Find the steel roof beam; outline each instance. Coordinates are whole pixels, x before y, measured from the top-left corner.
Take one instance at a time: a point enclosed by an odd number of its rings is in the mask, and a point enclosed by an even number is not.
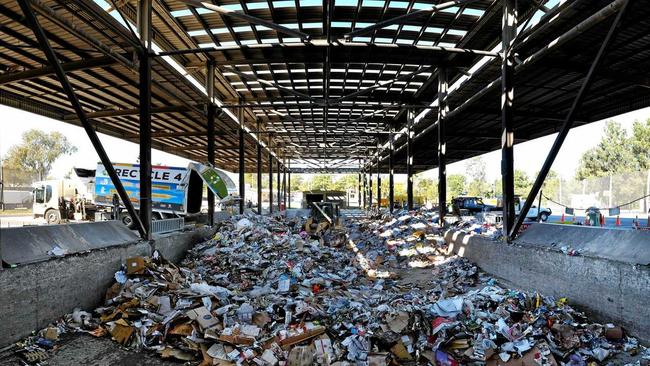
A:
[[[350,42],[345,42],[321,40],[315,40],[308,42],[271,43],[234,45],[211,47],[205,47],[158,52],[155,56],[167,56],[231,51],[246,50],[255,50],[282,49],[291,50],[298,49],[302,50],[309,47],[316,48],[327,48],[327,47],[339,49],[360,48],[375,48],[381,50],[391,50],[402,49],[406,51],[415,50],[428,51],[446,53],[467,54],[494,57],[500,57],[499,52],[451,47],[437,46],[411,45],[382,43]],[[197,65],[187,64],[186,67],[192,67]],[[268,59],[262,63],[269,63]]]
[[[582,106],[586,96],[594,82],[594,78],[602,64],[603,60],[609,49],[611,41],[616,38],[630,1],[624,0],[618,11],[616,17],[602,43],[595,58],[592,63],[586,76],[582,82],[580,89],[574,99],[571,107],[565,118],[564,124],[558,134],[530,191],[516,220],[508,231],[504,232],[508,239],[514,239],[518,232],[542,186],[570,130],[573,126],[577,113]]]
[[[308,100],[320,105],[324,103],[324,100],[320,99],[314,98],[308,95],[298,91],[267,80],[258,78],[235,69],[233,66],[228,66],[221,71],[227,72],[231,72],[246,80],[259,82],[261,84],[276,88],[298,97]],[[228,108],[225,105],[224,108]]]
[[[105,118],[123,116],[130,116],[139,114],[139,108],[133,108],[131,109],[109,110],[105,110],[87,113],[86,116],[90,119]],[[190,111],[190,108],[186,106],[167,106],[163,107],[151,108],[151,114],[171,113],[175,113],[184,112]],[[77,120],[79,118],[74,114],[66,114],[63,119],[65,121]]]
[[[408,13],[382,21],[370,26],[344,34],[345,39],[352,39],[353,37],[365,35],[394,24],[402,24],[409,20],[418,18],[425,15],[431,15],[446,9],[479,1],[477,0],[454,0],[435,5],[427,9],[423,9]]]
[[[327,103],[327,107],[334,108],[366,109],[403,108],[436,108],[434,107],[430,107],[425,104],[408,103],[406,104],[394,104],[390,103],[384,104],[377,104],[383,102],[372,100],[368,101],[364,100],[360,100],[356,101],[351,101],[347,103],[339,102],[333,102]],[[266,109],[270,109],[283,108],[287,109],[294,108],[311,108],[312,104],[310,103],[297,103],[283,103],[265,104],[255,103],[233,104],[226,104],[222,105],[222,108],[232,109],[239,108]],[[321,108],[323,105],[318,104]],[[368,104],[369,101],[373,104]]]
[[[378,88],[385,87],[390,85],[396,82],[412,78],[413,77],[424,72],[432,71],[435,67],[423,67],[413,72],[402,75],[391,80],[383,81],[377,83],[371,86],[362,89],[344,96],[335,99],[334,103],[338,103],[348,99],[367,94]]]
[[[261,25],[285,34],[305,40],[308,40],[312,37],[308,34],[285,27],[275,23],[262,19],[240,12],[235,11],[207,2],[195,0],[179,0],[182,2],[190,6],[197,8],[204,8],[221,14],[229,17],[247,22],[252,24]]]
[[[535,63],[543,59],[550,52],[556,49],[560,46],[582,34],[594,26],[604,21],[617,12],[626,0],[615,0],[599,10],[568,31],[558,37],[547,45],[528,57],[520,64],[515,67],[515,72],[521,72]],[[447,119],[451,120],[470,107],[478,100],[499,88],[501,84],[501,77],[498,77],[483,88],[467,99],[461,104],[447,114]],[[415,136],[415,140],[426,134],[437,127],[437,121],[430,124]],[[404,142],[395,151],[397,152],[402,150],[407,146]],[[521,41],[520,45],[526,42],[527,38]]]
[[[12,82],[29,80],[46,76],[51,75],[55,73],[54,67],[50,66],[32,69],[19,72],[8,73],[0,75],[0,85]],[[116,62],[112,57],[106,56],[93,58],[63,63],[61,65],[65,72],[72,72],[108,66],[115,64]]]
[[[118,177],[109,158],[97,134],[86,117],[82,106],[55,53],[51,46],[47,37],[39,22],[31,8],[33,2],[29,0],[19,0],[20,7],[23,12],[26,21],[39,43],[49,63],[53,66],[58,79],[72,106],[81,121],[84,128],[108,174],[123,204],[136,224],[136,226],[141,236],[145,236],[145,229],[137,214],[133,205],[131,202],[125,189]]]
[[[46,5],[40,0],[31,0],[31,3],[35,10],[45,16],[51,21],[63,28],[70,33],[78,37],[88,44],[95,47],[106,55],[132,68],[135,68],[135,64],[121,54],[114,51],[113,48],[106,45],[89,34],[86,33],[77,26],[66,19],[51,8]]]

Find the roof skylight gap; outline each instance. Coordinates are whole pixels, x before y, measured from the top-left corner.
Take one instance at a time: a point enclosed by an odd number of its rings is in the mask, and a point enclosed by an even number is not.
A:
[[[162,59],[178,72],[200,92],[207,97],[208,94],[206,88],[193,76],[171,56],[163,56]],[[123,26],[123,27],[128,28],[127,24],[124,24],[122,18],[117,10],[112,10],[109,14]],[[234,122],[239,124],[240,122],[236,115],[228,108],[224,109],[224,113],[230,117]],[[260,140],[258,140],[258,136],[250,133],[249,129],[246,126],[245,129],[255,141],[259,141],[260,145],[266,148],[267,144]],[[163,49],[154,41],[152,41],[152,50],[157,53],[163,52]],[[224,104],[221,100],[215,97],[212,101],[219,107],[223,106]],[[197,13],[202,14],[212,12],[206,9],[198,8]],[[106,5],[106,2],[102,0],[94,0],[101,6],[102,2]],[[137,31],[135,24],[130,24],[133,29]],[[249,90],[235,90],[238,92],[246,92]],[[276,153],[269,151],[270,154],[277,157]],[[235,4],[235,6],[241,8],[240,4]],[[184,10],[191,14],[188,8]],[[106,11],[108,8],[102,8]]]

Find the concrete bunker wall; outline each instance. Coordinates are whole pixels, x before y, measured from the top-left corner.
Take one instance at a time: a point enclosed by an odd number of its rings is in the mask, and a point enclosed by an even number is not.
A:
[[[126,242],[122,244],[24,265],[0,271],[0,320],[0,347],[16,341],[43,327],[78,308],[90,311],[103,303],[106,289],[111,285],[114,279],[114,274],[129,257],[148,256],[157,248],[164,257],[174,262],[180,261],[191,247],[198,242],[210,236],[214,232],[209,226],[184,232],[171,233],[156,237],[153,243],[138,241]]]
[[[611,322],[621,325],[633,335],[645,342],[650,342],[650,309],[648,302],[650,291],[650,267],[608,259],[585,256],[569,256],[560,252],[538,247],[526,247],[498,242],[479,236],[473,236],[454,231],[447,231],[444,238],[450,245],[451,251],[476,263],[485,271],[503,279],[522,289],[559,297],[567,297],[570,303],[582,308],[602,322]]]

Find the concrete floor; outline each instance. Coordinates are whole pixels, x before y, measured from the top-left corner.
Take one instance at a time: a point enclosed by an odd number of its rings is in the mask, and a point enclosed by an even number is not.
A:
[[[49,366],[62,366],[77,365],[100,366],[112,366],[116,365],[129,366],[136,366],[140,365],[149,366],[159,365],[162,366],[177,366],[183,363],[179,361],[169,360],[163,360],[154,353],[148,352],[136,352],[123,349],[109,338],[96,338],[89,335],[81,334],[66,334],[59,343],[60,348],[49,357],[45,363]],[[21,358],[17,355],[11,353],[7,355],[0,355],[0,366],[5,366],[24,365]]]

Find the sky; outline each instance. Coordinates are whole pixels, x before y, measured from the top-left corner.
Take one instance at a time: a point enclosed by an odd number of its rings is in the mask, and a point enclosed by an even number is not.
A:
[[[78,149],[73,155],[62,157],[55,162],[51,175],[55,178],[61,178],[73,167],[94,169],[99,160],[84,130],[80,127],[6,106],[0,106],[0,159],[4,157],[10,147],[20,142],[22,133],[30,129],[37,129],[49,132],[58,131],[65,135]],[[574,176],[581,155],[590,148],[598,144],[604,132],[605,120],[575,128],[571,130],[553,166],[553,170],[566,179]],[[557,134],[547,136],[515,145],[514,151],[515,161],[515,169],[522,169],[532,177],[540,168]],[[105,135],[98,134],[111,160],[115,162],[135,163],[139,154],[138,145],[133,143]],[[493,181],[500,176],[500,150],[482,155],[489,181]],[[152,163],[172,166],[186,166],[189,160],[164,152],[152,150]],[[650,118],[650,107],[611,118],[630,130],[635,119],[641,121]],[[465,161],[448,165],[448,174],[465,174]],[[419,174],[424,177],[437,177],[437,168]],[[405,176],[397,176],[396,181],[403,181]],[[233,174],[232,179],[238,178]]]

